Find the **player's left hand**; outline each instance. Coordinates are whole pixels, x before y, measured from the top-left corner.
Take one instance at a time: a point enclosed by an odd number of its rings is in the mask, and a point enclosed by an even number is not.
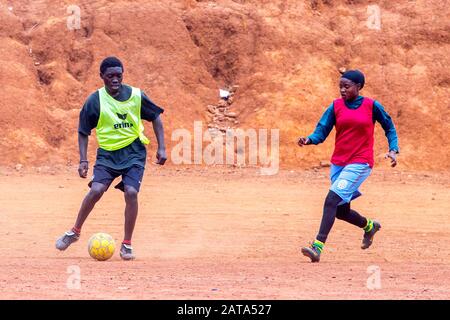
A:
[[[397,156],[395,151],[390,151],[389,153],[385,155],[386,160],[388,158],[392,159],[391,160],[391,167],[395,167],[397,164]]]
[[[164,165],[167,159],[166,152],[164,148],[158,148],[158,150],[156,156],[157,160],[156,164],[163,165]]]

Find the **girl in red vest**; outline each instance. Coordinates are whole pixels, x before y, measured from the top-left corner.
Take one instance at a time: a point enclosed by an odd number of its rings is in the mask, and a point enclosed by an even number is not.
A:
[[[364,75],[358,70],[350,70],[343,74],[339,82],[341,98],[334,100],[325,112],[317,125],[313,134],[298,139],[298,145],[320,144],[324,141],[335,125],[336,131],[335,148],[331,160],[330,176],[332,184],[329,192],[325,200],[322,219],[318,235],[310,247],[302,247],[302,253],[314,262],[319,262],[326,240],[336,218],[340,219],[364,229],[361,249],[368,249],[372,243],[375,233],[382,229],[379,222],[365,217],[350,208],[351,201],[360,196],[359,187],[371,173],[374,163],[374,127],[376,120],[380,123],[385,132],[389,145],[389,153],[385,156],[391,159],[391,166],[395,167],[397,163],[396,156],[399,151],[397,134],[391,118],[379,102],[359,95],[359,91],[364,87],[365,79]]]

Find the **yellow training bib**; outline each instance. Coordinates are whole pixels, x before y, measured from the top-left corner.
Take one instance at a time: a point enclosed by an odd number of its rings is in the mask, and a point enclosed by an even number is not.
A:
[[[100,115],[96,130],[96,134],[99,146],[103,149],[109,151],[115,151],[130,145],[138,137],[143,144],[148,144],[149,140],[144,134],[144,127],[141,118],[141,90],[137,88],[132,87],[132,93],[129,99],[122,102],[115,99],[109,95],[104,87],[99,89],[100,107]]]

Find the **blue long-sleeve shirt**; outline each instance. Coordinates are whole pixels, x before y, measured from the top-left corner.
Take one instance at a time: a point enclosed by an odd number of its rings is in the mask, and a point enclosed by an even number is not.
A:
[[[375,100],[373,106],[373,122],[378,121],[384,130],[389,144],[389,151],[394,151],[399,152],[397,131],[391,118],[384,108],[379,102]],[[334,103],[331,103],[327,110],[325,111],[312,134],[308,136],[312,144],[319,144],[325,141],[336,123],[334,108]],[[356,109],[360,107],[364,98],[363,96],[358,96],[354,101],[350,102],[345,101],[346,106],[352,109]]]

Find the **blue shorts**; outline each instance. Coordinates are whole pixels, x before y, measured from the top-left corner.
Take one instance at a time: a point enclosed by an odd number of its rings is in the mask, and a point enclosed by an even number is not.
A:
[[[90,188],[93,182],[104,184],[108,188],[115,178],[122,176],[122,181],[118,183],[114,188],[124,191],[124,186],[127,185],[134,187],[138,192],[143,178],[144,168],[138,165],[134,165],[128,168],[122,170],[118,170],[114,169],[101,165],[95,165],[94,168],[92,180],[88,184]]]
[[[368,164],[360,164],[357,163],[344,166],[331,165],[330,176],[332,184],[330,190],[334,192],[344,200],[340,204],[348,203],[353,200],[362,195],[358,189],[371,173],[372,170]]]

